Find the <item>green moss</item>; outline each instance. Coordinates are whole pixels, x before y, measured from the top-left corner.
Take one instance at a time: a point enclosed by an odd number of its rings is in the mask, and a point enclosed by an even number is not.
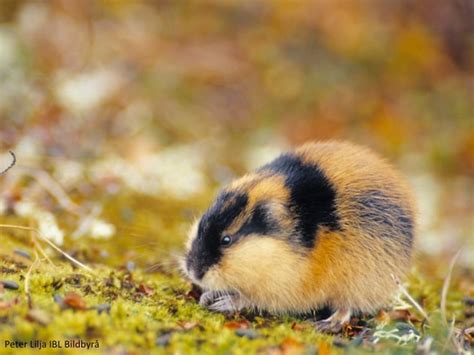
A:
[[[368,352],[411,353],[416,347],[415,338],[405,342],[385,336],[374,342],[374,332],[403,335],[404,326],[400,327],[400,322],[414,328],[422,338],[431,337],[436,339],[433,344],[435,349],[452,348],[448,340],[448,327],[440,320],[439,303],[442,279],[414,272],[409,279],[408,286],[410,292],[432,316],[429,324],[399,320],[384,325],[373,317],[360,320],[367,329],[364,342],[356,333],[341,338],[322,334],[315,331],[307,319],[289,316],[281,317],[245,314],[228,316],[210,312],[200,307],[195,300],[187,295],[191,285],[180,277],[173,268],[160,268],[158,272],[147,273],[145,263],[130,272],[121,267],[126,259],[123,254],[116,251],[114,257],[102,260],[95,258],[96,253],[80,253],[86,245],[68,244],[65,250],[77,250],[82,259],[94,267],[94,275],[76,268],[63,259],[53,258],[56,267],[43,260],[30,274],[29,283],[32,307],[42,312],[48,321],[45,325],[29,316],[28,300],[25,294],[25,276],[32,261],[13,253],[16,248],[27,250],[33,255],[29,240],[15,231],[0,234],[2,245],[0,264],[0,280],[11,280],[19,284],[19,290],[3,290],[0,296],[0,345],[6,340],[30,341],[39,340],[45,341],[54,340],[63,342],[69,338],[100,342],[100,351],[115,349],[119,350],[150,351],[158,353],[195,353],[198,349],[201,354],[231,353],[242,354],[265,353],[275,349],[308,353],[332,351],[339,352],[364,353]],[[462,290],[458,281],[454,280],[448,299],[448,314],[462,321],[463,315]],[[74,309],[64,306],[60,299],[70,292],[76,293],[86,304],[85,309]],[[240,322],[247,319],[250,337],[238,335],[235,329],[225,327],[228,322]],[[132,250],[131,241],[124,236],[116,236],[111,249]],[[158,234],[152,236],[159,241],[169,235]],[[177,238],[173,245],[181,244],[181,239]],[[145,291],[140,285],[146,285]],[[89,252],[95,247],[88,247]]]

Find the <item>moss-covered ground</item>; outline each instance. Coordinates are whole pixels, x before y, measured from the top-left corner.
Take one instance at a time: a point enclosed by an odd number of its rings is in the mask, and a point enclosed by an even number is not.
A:
[[[246,313],[236,314],[217,314],[201,308],[197,302],[198,290],[192,288],[191,284],[180,276],[169,253],[161,253],[160,262],[154,266],[151,262],[160,249],[128,239],[145,220],[154,218],[147,209],[141,209],[133,204],[140,202],[118,198],[116,205],[136,208],[135,215],[129,224],[129,232],[119,231],[112,241],[99,242],[86,239],[67,243],[63,249],[92,268],[91,272],[78,267],[57,253],[52,253],[44,243],[37,241],[50,256],[52,264],[40,254],[32,241],[35,234],[13,228],[1,228],[0,285],[0,335],[1,353],[17,353],[21,342],[25,344],[24,352],[36,353],[42,345],[44,353],[69,353],[98,352],[119,353],[238,354],[267,353],[273,354],[314,353],[407,353],[436,351],[440,353],[460,351],[460,346],[468,348],[473,336],[461,332],[473,325],[472,273],[468,270],[455,270],[446,300],[447,325],[442,319],[440,304],[442,287],[447,270],[431,260],[420,261],[413,271],[406,285],[407,290],[429,316],[428,320],[402,295],[394,302],[394,306],[376,315],[364,315],[353,319],[340,335],[324,335],[315,331],[310,321],[317,315],[285,316]],[[145,224],[155,229],[158,223],[165,233],[157,233],[158,238],[170,238],[169,246],[180,244],[182,236],[172,237],[173,223],[149,222]],[[19,224],[27,222],[13,216],[4,216],[2,223]],[[55,341],[64,348],[55,350],[51,341]],[[153,230],[140,230],[142,236]],[[156,214],[164,214],[157,206]]]

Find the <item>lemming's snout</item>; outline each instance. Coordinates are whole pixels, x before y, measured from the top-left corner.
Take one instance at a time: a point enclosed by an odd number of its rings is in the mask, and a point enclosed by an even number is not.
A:
[[[197,266],[196,259],[191,253],[187,253],[189,254],[186,257],[186,269],[188,274],[191,279],[200,279],[200,277],[198,277],[198,274],[196,266]]]
[[[200,280],[202,279],[205,273],[205,269],[201,262],[199,262],[199,258],[191,251],[186,255],[186,272],[187,270],[189,276],[193,279]]]

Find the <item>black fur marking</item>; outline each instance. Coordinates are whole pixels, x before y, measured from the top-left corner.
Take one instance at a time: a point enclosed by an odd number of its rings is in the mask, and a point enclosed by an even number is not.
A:
[[[219,194],[214,203],[206,212],[201,219],[198,230],[199,236],[212,235],[216,235],[221,233],[230,226],[233,221],[245,208],[248,202],[248,197],[246,193],[239,193],[231,191],[225,191]]]
[[[278,231],[278,222],[272,218],[264,204],[256,204],[253,210],[251,217],[246,221],[244,223],[240,229],[236,234],[238,237],[253,234],[267,235]]]
[[[401,244],[406,246],[406,250],[410,252],[413,241],[413,232],[414,226],[412,216],[399,205],[395,203],[393,199],[378,190],[367,190],[354,198],[356,209],[361,221],[366,225],[368,230],[378,230],[377,237],[384,238],[396,238]]]
[[[201,219],[198,228],[198,237],[192,242],[191,250],[187,257],[187,268],[194,270],[195,274],[198,279],[202,278],[210,267],[218,262],[222,255],[220,241],[222,233],[245,208],[248,202],[248,198],[247,194],[230,191],[224,191],[218,195],[215,202],[206,212]]]
[[[297,229],[301,236],[299,243],[305,247],[310,248],[314,247],[318,231],[322,225],[332,230],[340,229],[339,218],[336,211],[336,191],[321,169],[315,164],[309,164],[305,163],[297,156],[290,153],[282,155],[270,163],[262,167],[259,171],[271,171],[286,176],[285,185],[290,191],[290,207],[295,213],[298,220]]]

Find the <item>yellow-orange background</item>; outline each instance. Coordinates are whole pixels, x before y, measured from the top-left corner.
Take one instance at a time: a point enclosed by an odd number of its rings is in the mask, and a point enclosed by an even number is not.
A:
[[[418,197],[421,213],[421,249],[425,253],[448,256],[472,241],[473,222],[474,116],[473,91],[474,47],[473,1],[411,0],[401,2],[309,1],[11,1],[3,0],[0,9],[0,148],[15,150],[21,164],[47,170],[79,204],[92,200],[105,205],[104,213],[118,228],[119,241],[135,233],[135,241],[164,240],[173,232],[177,245],[182,241],[191,216],[206,207],[216,187],[275,155],[281,149],[312,139],[346,139],[370,146],[394,162],[410,177]],[[119,191],[132,191],[134,203],[126,202],[129,209],[118,216],[108,212],[107,204],[120,205]],[[52,208],[40,193],[28,196],[24,189],[32,183],[22,180],[15,190],[17,200],[32,198],[44,208]],[[64,229],[73,231],[75,222],[62,219]],[[470,247],[463,260],[467,263],[473,254]],[[3,197],[13,194],[3,186]],[[138,222],[126,214],[138,213]]]

